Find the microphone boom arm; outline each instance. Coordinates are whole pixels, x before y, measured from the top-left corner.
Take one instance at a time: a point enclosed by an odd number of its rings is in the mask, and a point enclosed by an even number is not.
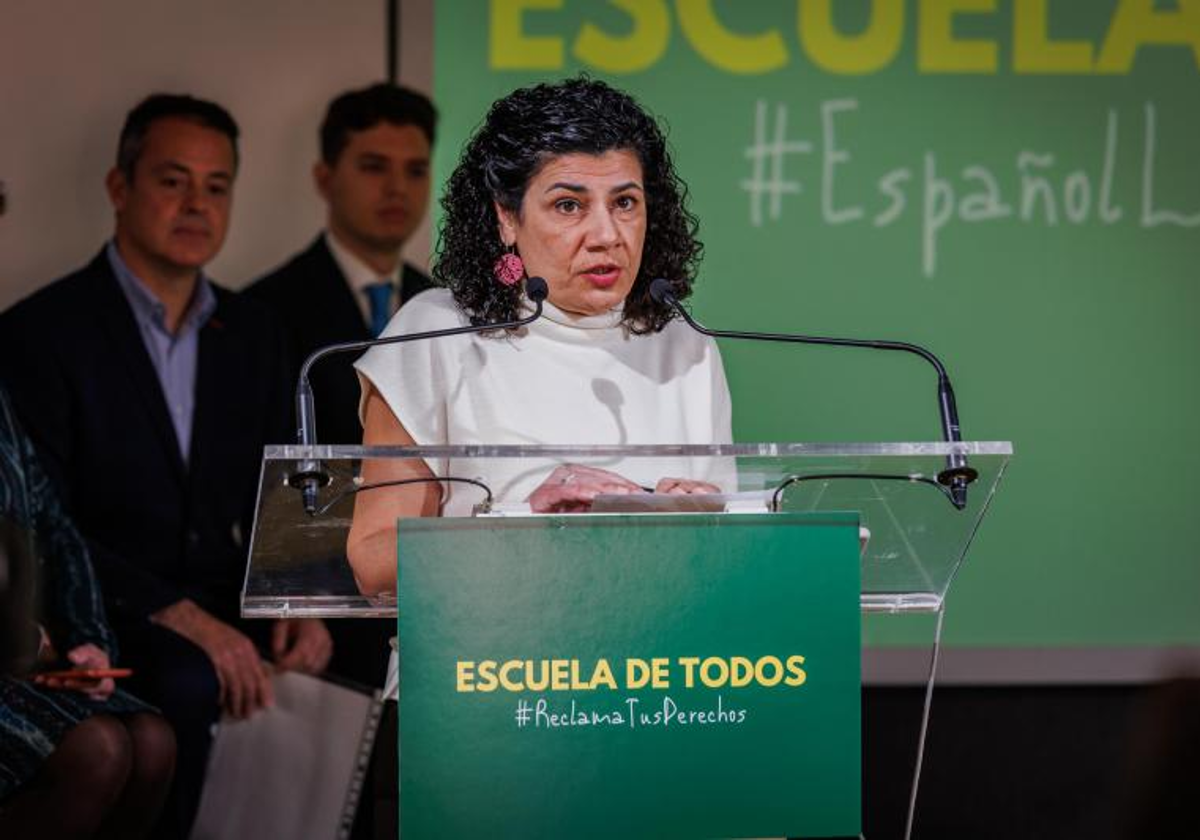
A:
[[[711,329],[696,321],[671,291],[669,282],[659,278],[651,283],[650,294],[656,300],[672,307],[690,327],[703,334],[715,338],[726,338],[855,347],[906,352],[921,357],[935,369],[938,379],[938,404],[943,440],[950,443],[961,442],[961,431],[954,392],[946,368],[937,356],[919,345],[901,341],[856,339]],[[937,475],[938,481],[949,488],[950,499],[957,509],[966,507],[966,487],[978,477],[977,471],[968,465],[964,456],[960,454],[947,455],[947,467]]]

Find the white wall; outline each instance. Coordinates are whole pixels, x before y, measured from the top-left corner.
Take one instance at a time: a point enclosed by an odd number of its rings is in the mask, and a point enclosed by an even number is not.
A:
[[[385,0],[209,0],[200,4],[171,0],[106,0],[90,4],[68,0],[4,0],[0,16],[0,179],[6,186],[8,211],[0,218],[0,309],[89,259],[111,232],[111,216],[102,181],[114,160],[117,137],[126,112],[150,91],[185,92],[215,100],[230,109],[242,129],[241,158],[230,236],[209,272],[226,286],[239,287],[306,245],[323,221],[323,207],[311,184],[310,168],[317,155],[317,127],[330,98],[345,89],[385,78]],[[402,7],[401,79],[425,90],[431,89],[431,3],[421,0]],[[424,264],[428,247],[428,230],[411,242],[409,257]]]
[[[399,5],[398,29],[399,53],[398,82],[433,96],[433,0],[395,0]],[[440,185],[434,184],[431,190],[430,211],[411,238],[405,249],[405,257],[416,265],[428,266],[434,240],[431,222],[435,203],[438,199]]]

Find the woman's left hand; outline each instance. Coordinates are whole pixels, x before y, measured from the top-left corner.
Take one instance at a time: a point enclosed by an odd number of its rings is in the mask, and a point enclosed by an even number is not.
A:
[[[679,478],[663,478],[658,481],[654,493],[659,494],[717,494],[721,492],[720,488],[713,484],[705,482]]]
[[[589,510],[595,498],[600,495],[625,495],[646,493],[644,489],[634,482],[616,473],[603,469],[576,464],[562,464],[553,470],[528,498],[533,513],[564,513],[585,512]]]
[[[99,679],[74,679],[67,677],[49,677],[34,675],[33,681],[49,688],[78,691],[83,693],[93,700],[101,701],[107,699],[115,689],[115,681],[110,677]],[[70,650],[67,654],[67,658],[76,670],[107,669],[112,667],[107,653],[92,643],[86,643]]]

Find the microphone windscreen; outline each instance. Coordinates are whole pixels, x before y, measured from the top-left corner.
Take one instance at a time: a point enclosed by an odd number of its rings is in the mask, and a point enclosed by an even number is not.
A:
[[[674,297],[671,288],[669,281],[664,278],[657,278],[650,282],[649,293],[654,302],[659,304],[670,303],[670,299]]]
[[[548,295],[548,285],[546,280],[538,275],[527,279],[525,283],[525,292],[528,298],[535,303],[544,302]]]

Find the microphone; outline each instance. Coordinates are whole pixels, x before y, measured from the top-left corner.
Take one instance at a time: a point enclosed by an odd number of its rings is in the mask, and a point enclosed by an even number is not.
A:
[[[908,352],[921,357],[936,369],[938,380],[937,398],[943,438],[947,442],[959,442],[962,438],[954,394],[946,368],[934,354],[921,346],[905,342],[882,340],[870,340],[709,329],[695,320],[676,297],[668,280],[659,277],[650,283],[649,294],[656,303],[671,306],[691,328],[710,337],[854,347]],[[955,508],[961,510],[966,506],[968,485],[977,479],[979,473],[967,464],[965,456],[958,454],[947,455],[947,467],[936,475],[938,483],[947,488],[947,494]]]
[[[309,376],[310,370],[315,363],[330,355],[361,351],[377,346],[480,332],[518,328],[529,324],[541,317],[544,303],[549,293],[548,283],[542,277],[530,277],[525,280],[525,294],[534,305],[534,311],[527,317],[503,322],[472,325],[358,341],[338,343],[317,349],[307,356],[301,367],[295,392],[297,425],[297,443],[302,446],[316,446],[317,439],[314,396]],[[319,489],[330,484],[330,477],[317,459],[304,459],[287,478],[289,485],[300,490],[305,511],[310,517],[316,514]]]

